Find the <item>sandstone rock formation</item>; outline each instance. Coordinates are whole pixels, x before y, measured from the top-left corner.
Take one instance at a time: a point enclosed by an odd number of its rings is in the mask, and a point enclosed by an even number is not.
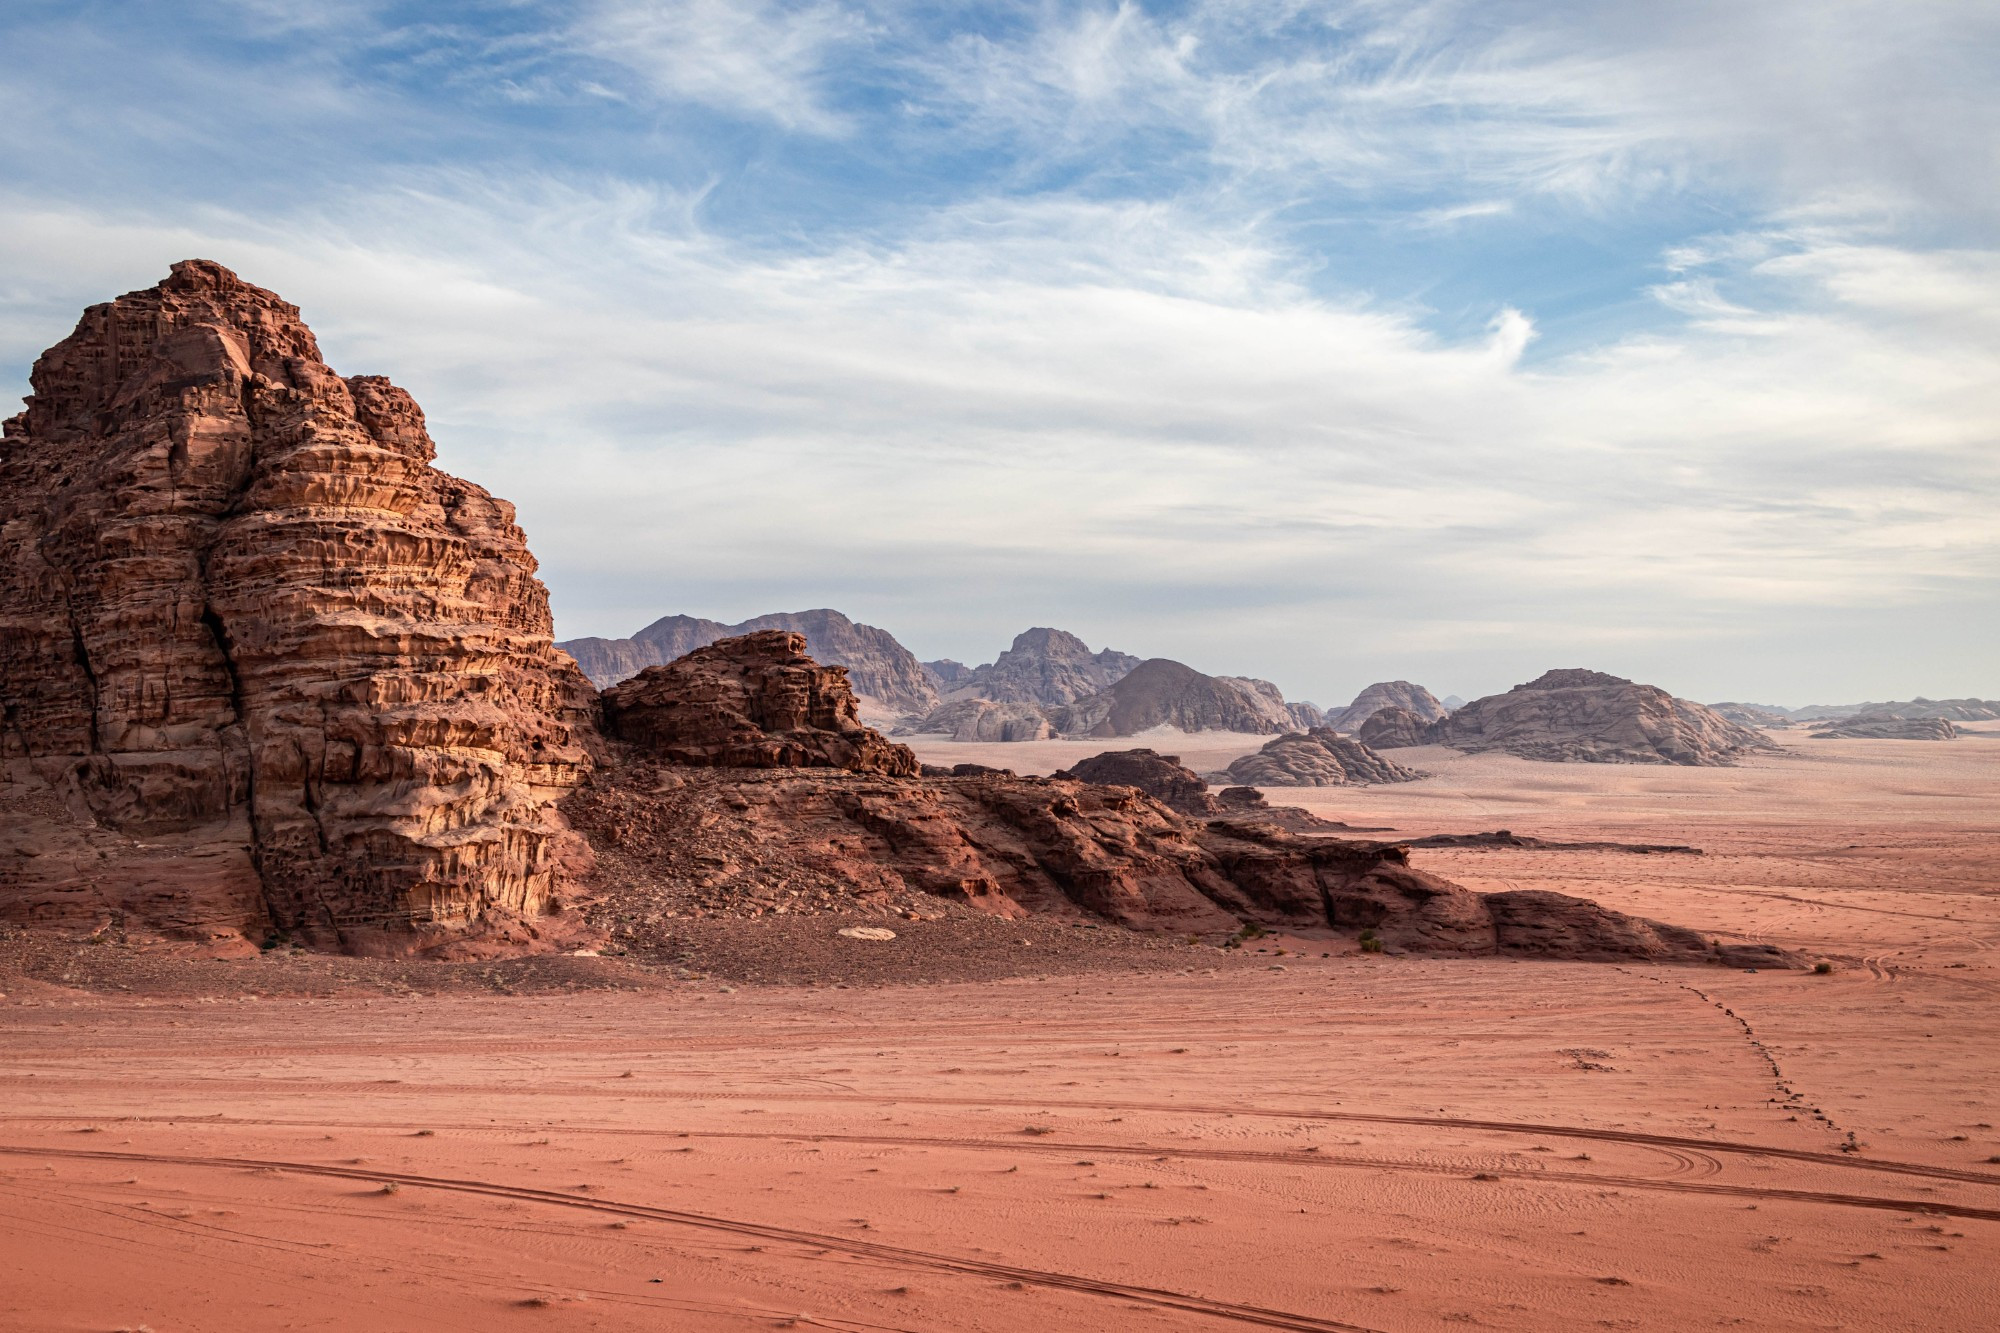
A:
[[[1085,737],[1130,736],[1164,724],[1187,732],[1224,731],[1271,734],[1291,729],[1292,717],[1280,700],[1274,700],[1237,679],[1207,676],[1170,659],[1151,659],[1141,663],[1105,691],[1088,697],[1052,714],[1058,729],[1063,735]]]
[[[1863,738],[1868,739],[1951,740],[1959,734],[1952,721],[1937,716],[1907,717],[1892,713],[1863,713],[1851,717],[1818,722],[1810,728],[1811,739]]]
[[[1381,784],[1414,781],[1429,775],[1393,763],[1358,741],[1321,726],[1304,733],[1284,735],[1266,744],[1260,751],[1232,762],[1225,775],[1231,782],[1253,786],[1336,786]]]
[[[1768,706],[1732,701],[1707,705],[1720,717],[1743,726],[1757,728],[1780,728],[1792,726],[1792,720],[1787,710]]]
[[[723,640],[642,672],[602,694],[601,701],[607,733],[673,763],[711,767],[754,768],[829,768],[907,777],[919,772],[914,753],[862,725],[846,667],[820,665],[807,655],[804,635],[768,630]]]
[[[928,711],[939,703],[937,686],[922,664],[887,631],[855,622],[836,610],[824,609],[764,615],[733,625],[682,615],[665,616],[626,640],[587,638],[565,641],[556,645],[574,656],[592,683],[602,690],[636,674],[646,667],[663,664],[722,639],[773,629],[804,635],[808,652],[824,664],[847,667],[854,690],[863,696],[863,707],[890,716]]]
[[[920,663],[941,693],[947,693],[961,685],[972,677],[974,669],[952,659],[939,659]]]
[[[1022,742],[1054,738],[1058,734],[1050,717],[1039,705],[1028,703],[1000,703],[983,699],[960,699],[942,705],[922,717],[907,719],[894,730],[899,735],[943,734],[961,742]]]
[[[1181,765],[1178,755],[1162,755],[1148,747],[1122,751],[1109,751],[1084,760],[1053,776],[1096,784],[1132,787],[1183,815],[1210,816],[1222,813],[1224,807],[1206,791],[1208,784],[1193,771]],[[1255,800],[1247,803],[1242,796],[1231,797],[1238,809],[1253,809],[1264,804],[1260,793],[1248,792]]]
[[[1053,709],[1104,691],[1131,671],[1142,659],[1109,649],[1093,653],[1081,638],[1058,629],[1039,627],[1022,632],[993,663],[974,668],[951,686],[951,698],[981,698],[1003,703],[1034,704]]]
[[[1102,918],[1137,930],[1221,933],[1248,921],[1276,927],[1370,929],[1391,948],[1437,953],[1788,962],[1782,953],[1720,949],[1696,934],[1606,911],[1594,904],[1553,894],[1479,895],[1412,868],[1402,846],[1295,835],[1265,818],[1186,818],[1126,783],[1103,785],[1062,776],[1038,780],[968,765],[948,776],[900,777],[868,769],[881,747],[853,743],[840,675],[758,645],[728,646],[727,657],[752,660],[753,685],[726,688],[728,669],[650,671],[642,681],[650,716],[675,718],[660,749],[647,728],[624,729],[634,705],[607,703],[627,741],[622,763],[599,771],[564,807],[597,846],[604,911],[615,911],[621,938],[638,947],[670,935],[672,916],[685,912],[761,915],[829,904],[895,903],[916,895],[947,899],[1008,919],[1033,913]],[[832,761],[831,767],[716,768],[712,759],[768,751],[743,729],[761,716],[775,720],[771,745],[796,745]],[[727,745],[699,747],[700,765],[670,759],[687,735],[727,735]],[[1129,754],[1103,757],[1123,771],[1169,761]],[[823,739],[810,738],[830,706],[837,723]],[[767,712],[747,700],[775,694],[788,702]],[[708,708],[720,708],[719,721],[699,719]],[[676,684],[693,692],[674,702]]]
[[[1025,631],[991,664],[969,669],[948,660],[924,665],[946,696],[940,707],[901,719],[896,734],[947,734],[962,740],[1035,740],[1058,736],[1124,736],[1163,724],[1190,730],[1232,729],[1238,722],[1267,734],[1319,725],[1323,715],[1310,703],[1288,702],[1272,682],[1246,677],[1207,676],[1167,659],[1142,660],[1111,649],[1093,653],[1083,640],[1064,631],[1043,627]]]
[[[1324,725],[1353,734],[1376,712],[1389,708],[1404,710],[1426,724],[1443,718],[1450,710],[1425,688],[1406,681],[1391,681],[1372,684],[1359,693],[1347,708],[1331,711],[1326,715]]]
[[[962,740],[1035,740],[1053,737],[1106,738],[1135,735],[1161,725],[1191,732],[1218,730],[1268,734],[1287,731],[1320,715],[1309,705],[1287,703],[1274,684],[1249,678],[1211,677],[1169,659],[1152,659],[1139,664],[1106,689],[1062,706],[1049,707],[1030,701],[1001,702],[961,697],[923,715],[904,719],[896,729],[900,735],[947,734]]]
[[[1533,760],[1715,766],[1733,764],[1746,754],[1775,748],[1760,733],[1724,719],[1702,705],[1675,698],[1662,690],[1599,672],[1573,669],[1551,671],[1504,694],[1477,699],[1426,729],[1427,740],[1469,752],[1502,751]]]
[[[333,373],[295,307],[208,261],[186,261],[157,286],[87,310],[74,332],[37,361],[26,411],[6,422],[0,457],[0,735],[7,831],[0,843],[0,914],[22,921],[117,922],[210,937],[277,929],[326,947],[402,950],[435,945],[475,927],[502,944],[521,945],[587,854],[553,805],[587,770],[589,686],[552,644],[548,602],[509,505],[430,466],[435,452],[416,403],[384,378]]]
[[[1374,710],[1360,724],[1356,731],[1356,739],[1372,749],[1408,748],[1429,743],[1427,739],[1431,723],[1408,709],[1390,706]]]

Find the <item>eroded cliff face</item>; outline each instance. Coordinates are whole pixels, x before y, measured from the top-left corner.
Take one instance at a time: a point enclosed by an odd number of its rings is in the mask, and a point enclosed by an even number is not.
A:
[[[27,410],[7,422],[0,452],[0,681],[8,832],[0,841],[0,915],[74,925],[100,920],[208,936],[276,928],[322,946],[391,951],[430,946],[475,927],[520,944],[586,850],[553,805],[585,773],[590,690],[573,663],[553,648],[548,603],[510,505],[431,466],[435,450],[411,396],[378,376],[343,378],[326,366],[297,309],[212,262],[185,261],[160,285],[87,310],[75,332],[36,362]],[[189,857],[208,863],[197,883]]]

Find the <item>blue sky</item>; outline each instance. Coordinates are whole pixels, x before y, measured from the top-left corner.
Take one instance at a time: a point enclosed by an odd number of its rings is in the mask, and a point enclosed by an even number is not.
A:
[[[626,633],[669,611],[723,618],[827,604],[891,629],[922,655],[985,660],[1030,623],[1338,702],[1374,678],[1405,677],[1470,696],[1567,664],[1613,670],[1696,696],[1790,702],[2000,692],[2000,13],[1989,3],[1316,3],[1234,0],[1172,4],[668,3],[14,3],[0,13],[0,367],[10,397],[84,304],[156,281],[175,258],[212,257],[302,305],[336,368],[391,375],[425,404],[445,465],[518,503],[566,635]]]

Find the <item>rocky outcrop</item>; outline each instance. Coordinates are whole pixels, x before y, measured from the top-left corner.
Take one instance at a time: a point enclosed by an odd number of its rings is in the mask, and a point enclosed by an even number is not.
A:
[[[1354,734],[1368,719],[1381,710],[1393,708],[1409,712],[1424,725],[1443,718],[1450,710],[1425,688],[1406,681],[1391,681],[1372,684],[1359,693],[1349,706],[1326,714],[1324,725]]]
[[[1180,814],[1209,817],[1223,812],[1223,806],[1206,792],[1208,784],[1198,774],[1182,765],[1178,756],[1162,755],[1149,748],[1109,751],[1086,759],[1053,776],[1095,784],[1132,787]],[[1241,797],[1231,798],[1241,809],[1252,809],[1263,804],[1262,796],[1252,791],[1256,803],[1244,805]]]
[[[846,668],[820,665],[806,654],[804,635],[773,630],[722,640],[642,673],[604,692],[601,701],[607,733],[676,764],[740,768],[830,768],[895,776],[914,776],[919,768],[913,752],[861,724]]]
[[[1168,658],[1144,661],[1104,692],[1083,699],[1051,714],[1058,730],[1065,736],[1090,737],[1131,736],[1163,724],[1188,732],[1219,731],[1271,734],[1290,730],[1292,718],[1283,705],[1233,679],[1205,675]]]
[[[1245,678],[1207,676],[1169,659],[1151,659],[1131,669],[1106,690],[1054,708],[1033,702],[959,698],[923,715],[904,719],[895,729],[898,735],[945,734],[960,740],[1001,741],[1132,736],[1162,725],[1190,732],[1218,730],[1268,734],[1287,731],[1318,718],[1318,710],[1307,704],[1288,704],[1271,682]]]
[[[1229,781],[1248,786],[1339,786],[1381,784],[1413,781],[1429,776],[1390,761],[1360,742],[1324,727],[1279,737],[1254,754],[1241,757],[1230,765],[1226,774]]]
[[[1276,684],[1262,679],[1245,677],[1214,677],[1217,681],[1239,687],[1261,701],[1273,718],[1282,717],[1288,729],[1304,730],[1324,724],[1324,713],[1315,705],[1307,701],[1288,702]]]
[[[1364,745],[1376,750],[1413,747],[1426,744],[1431,723],[1407,709],[1391,706],[1372,711],[1360,724],[1355,737]]]
[[[1079,637],[1054,628],[1040,627],[1023,631],[993,663],[974,668],[950,687],[953,698],[980,698],[1004,703],[1031,704],[1054,709],[1104,691],[1131,671],[1141,659],[1109,649],[1094,653]]]
[[[897,715],[925,712],[939,703],[938,687],[923,665],[887,631],[853,621],[838,611],[824,609],[764,615],[734,625],[679,615],[664,617],[625,640],[589,638],[565,641],[558,646],[573,655],[593,684],[602,689],[635,675],[646,667],[663,664],[722,639],[775,629],[804,635],[809,653],[821,663],[847,667],[853,687],[876,712]]]
[[[961,742],[1021,742],[1054,738],[1058,734],[1048,714],[1037,704],[1001,703],[983,699],[960,699],[940,706],[922,717],[907,719],[895,728],[896,735],[942,734]]]
[[[1427,741],[1471,752],[1502,751],[1532,760],[1713,766],[1733,764],[1747,754],[1776,748],[1758,732],[1726,720],[1704,706],[1675,698],[1660,689],[1595,671],[1572,669],[1551,671],[1504,694],[1477,699],[1427,728]]]
[[[947,693],[965,683],[972,677],[974,669],[952,659],[940,659],[920,663],[941,693]]]
[[[1068,777],[1026,778],[974,765],[904,777],[873,769],[868,756],[881,750],[853,742],[843,676],[795,659],[796,641],[786,643],[783,661],[760,639],[719,646],[715,669],[654,668],[642,677],[651,714],[676,720],[662,729],[630,728],[633,704],[608,698],[624,760],[569,797],[564,808],[598,848],[601,899],[591,910],[629,946],[665,945],[681,915],[751,915],[944,899],[1008,919],[1033,914],[1102,919],[1137,930],[1222,934],[1251,921],[1270,927],[1367,929],[1398,950],[1459,954],[1505,953],[1698,961],[1723,956],[1696,934],[1630,918],[1560,895],[1479,895],[1415,869],[1402,846],[1294,835],[1264,812],[1254,794],[1228,793],[1248,812],[1241,818],[1188,818],[1124,780],[1107,784]],[[1098,774],[1151,783],[1165,772],[1170,795],[1193,797],[1199,783],[1165,756],[1143,751],[1097,756]],[[832,761],[827,766],[728,768],[708,761],[738,753],[765,754],[752,734],[768,718],[771,745],[800,744]],[[781,707],[756,704],[768,692],[755,681],[766,662],[786,680]],[[672,760],[689,734],[730,738],[701,750],[699,765]],[[736,687],[725,659],[749,664],[752,684]]]
[[[553,646],[547,599],[509,504],[431,467],[435,450],[415,401],[385,379],[332,372],[296,308],[209,261],[187,261],[157,286],[87,310],[74,333],[37,361],[26,411],[8,421],[0,451],[0,704],[8,825],[0,850],[0,915],[75,925],[97,920],[211,936],[279,930],[323,947],[408,951],[479,933],[509,948],[526,944],[587,855],[553,805],[587,770],[589,686]]]
[[[1846,718],[1818,722],[1810,728],[1811,739],[1841,739],[1846,738],[1920,740],[1953,740],[1959,732],[1951,721],[1941,717],[1905,717],[1894,714],[1866,713]]]
[[[1355,890],[1335,890],[1328,895],[1328,917],[1336,927],[1370,931],[1390,949],[1447,955],[1517,954],[1591,961],[1616,961],[1637,958],[1663,962],[1704,963],[1736,967],[1788,968],[1801,965],[1795,955],[1771,945],[1725,944],[1690,929],[1615,912],[1591,901],[1537,889],[1476,895],[1455,887],[1440,893],[1434,884],[1387,868],[1363,880]]]

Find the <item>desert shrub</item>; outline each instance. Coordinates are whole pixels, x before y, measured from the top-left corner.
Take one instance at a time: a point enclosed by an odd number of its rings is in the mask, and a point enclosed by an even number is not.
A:
[[[1827,961],[1821,961],[1816,963],[1813,969],[1814,973],[1820,975],[1825,975],[1830,974],[1834,970],[1832,964]]]

